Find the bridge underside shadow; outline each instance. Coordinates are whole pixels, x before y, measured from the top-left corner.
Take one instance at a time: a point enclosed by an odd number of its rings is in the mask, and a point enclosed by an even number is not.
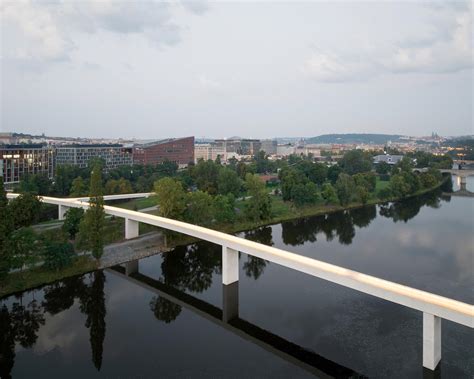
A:
[[[238,316],[238,282],[228,285],[223,285],[223,310],[204,301],[136,271],[126,274],[126,268],[116,266],[106,270],[112,273],[193,312],[248,341],[321,378],[365,378],[367,377],[319,355],[255,325],[243,319]]]

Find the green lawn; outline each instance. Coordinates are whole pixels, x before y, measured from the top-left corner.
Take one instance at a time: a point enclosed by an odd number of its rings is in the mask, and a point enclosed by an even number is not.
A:
[[[121,208],[132,210],[136,209],[138,210],[146,208],[152,207],[158,204],[158,201],[156,196],[151,196],[147,198],[132,199],[124,202],[112,204],[111,205]]]
[[[377,177],[376,182],[376,187],[375,192],[377,193],[379,190],[384,189],[388,187],[390,182],[389,181],[385,181],[379,180],[381,179]]]

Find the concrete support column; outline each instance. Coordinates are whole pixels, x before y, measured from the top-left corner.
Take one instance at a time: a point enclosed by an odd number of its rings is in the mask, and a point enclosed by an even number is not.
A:
[[[224,246],[222,248],[222,276],[223,284],[227,285],[238,281],[239,269],[239,258],[238,251]]]
[[[460,176],[460,190],[465,191],[467,190],[467,177],[465,176]]]
[[[133,260],[135,261],[132,261],[125,263],[125,273],[128,277],[130,274],[137,273],[138,273],[139,269],[139,261],[137,260]]]
[[[58,219],[60,220],[64,220],[65,218],[65,214],[70,207],[69,207],[62,205],[58,205]]]
[[[441,318],[427,313],[423,313],[423,366],[426,368],[434,371],[441,359]]]
[[[223,285],[222,309],[223,310],[222,317],[222,321],[227,322],[233,319],[238,317],[239,313],[239,285],[238,281],[237,281],[229,285]]]
[[[126,218],[125,221],[125,239],[130,239],[135,238],[139,236],[139,222],[137,221]]]

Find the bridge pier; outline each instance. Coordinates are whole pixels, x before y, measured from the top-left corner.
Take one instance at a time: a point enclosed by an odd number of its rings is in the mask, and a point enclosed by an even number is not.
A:
[[[138,273],[139,269],[139,260],[135,260],[133,261],[132,261],[125,263],[125,274],[128,276],[134,273]]]
[[[463,191],[467,191],[467,177],[465,176],[460,176],[460,190]]]
[[[426,368],[434,371],[438,365],[441,359],[441,318],[424,312],[423,315],[423,366]]]
[[[238,317],[239,313],[239,285],[238,281],[228,285],[222,285],[223,290],[222,295],[222,310],[223,308],[222,317],[222,321],[226,323],[233,319]]]
[[[224,246],[222,248],[222,280],[224,285],[228,285],[238,281],[239,271],[239,255],[238,251]]]
[[[65,218],[65,213],[69,210],[67,209],[71,208],[63,205],[58,205],[58,219],[60,220],[64,220]]]
[[[129,218],[125,218],[125,239],[130,239],[135,238],[139,236],[139,222],[134,220],[130,220]]]

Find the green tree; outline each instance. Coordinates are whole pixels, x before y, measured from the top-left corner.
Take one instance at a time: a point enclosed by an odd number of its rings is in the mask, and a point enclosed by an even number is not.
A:
[[[213,198],[207,193],[199,190],[194,192],[188,193],[186,197],[187,203],[187,207],[185,213],[185,219],[189,222],[200,225],[207,225],[211,223],[212,219],[212,213]]]
[[[99,260],[103,253],[104,241],[103,236],[103,232],[105,221],[104,203],[102,185],[102,167],[96,163],[91,174],[89,207],[86,211],[80,224],[80,244],[83,248],[90,249],[93,256]]]
[[[10,234],[6,247],[10,252],[10,268],[21,268],[25,265],[30,265],[36,263],[38,260],[38,254],[35,254],[37,245],[36,240],[37,242],[36,233],[30,228],[24,227],[16,230]]]
[[[418,191],[421,187],[421,183],[418,174],[416,174],[411,171],[402,171],[401,175],[402,175],[405,181],[409,186],[410,188],[409,193],[414,193]]]
[[[264,220],[270,218],[271,214],[271,200],[270,196],[267,192],[266,186],[260,179],[257,175],[248,173],[246,176],[245,184],[248,191],[249,199],[246,204],[245,213],[248,218],[255,221],[260,220]]]
[[[323,184],[322,188],[321,193],[322,198],[325,200],[326,204],[335,204],[339,202],[336,191],[333,186],[329,183],[328,182]]]
[[[214,198],[213,207],[213,213],[215,218],[218,223],[230,223],[234,222],[236,217],[235,208],[235,198],[232,194],[226,195],[228,196],[222,195],[218,195]]]
[[[438,182],[435,177],[431,173],[425,172],[423,173],[421,173],[419,177],[420,179],[421,184],[423,188],[431,188],[435,186]]]
[[[406,156],[405,156],[393,167],[392,172],[396,173],[401,172],[409,172],[411,173],[414,167],[413,161],[410,157]]]
[[[265,173],[269,171],[271,167],[271,163],[263,150],[260,150],[254,157],[255,165],[255,169],[256,173]]]
[[[9,208],[9,213],[11,217],[10,221],[12,225],[13,229],[30,226],[38,220],[42,206],[41,202],[38,197],[33,194],[29,193],[21,194],[10,202],[8,206]]]
[[[360,185],[356,186],[356,191],[358,199],[361,203],[365,205],[367,202],[369,198],[369,193],[366,187],[362,186],[363,185]]]
[[[354,195],[355,185],[354,180],[347,174],[341,173],[336,183],[335,188],[341,205],[345,205],[349,204],[352,199],[353,193]]]
[[[340,173],[342,173],[342,168],[338,165],[337,164],[330,167],[329,167],[327,176],[329,181],[334,185],[336,182],[338,178]]]
[[[201,160],[191,169],[191,174],[199,190],[204,191],[212,195],[217,194],[218,184],[218,177],[221,166],[212,161],[207,161]]]
[[[73,260],[74,252],[74,248],[72,244],[68,242],[58,241],[48,239],[44,239],[43,244],[44,267],[50,270],[55,270],[57,271],[61,269],[71,265]]]
[[[305,185],[308,181],[307,177],[305,176],[303,172],[292,167],[286,167],[280,170],[279,176],[281,183],[282,196],[283,200],[287,201],[289,200],[293,200],[293,189],[298,185]]]
[[[84,180],[81,176],[75,178],[72,182],[70,192],[70,196],[75,197],[77,197],[86,196],[88,191],[87,186],[87,185]]]
[[[372,168],[372,159],[371,155],[360,150],[352,150],[345,153],[339,164],[346,174],[352,175],[363,172],[369,172]]]
[[[251,168],[245,163],[241,161],[239,161],[236,165],[236,171],[238,175],[241,179],[245,180],[247,173],[251,173]]]
[[[396,174],[391,177],[389,186],[391,194],[396,197],[403,197],[407,196],[410,192],[410,185],[406,182],[404,177],[400,174]]]
[[[370,172],[365,172],[367,173],[359,173],[352,176],[356,185],[356,186],[360,186],[364,187],[367,191],[368,192],[372,192],[375,190],[376,186],[376,177],[374,173]]]
[[[383,175],[387,175],[391,170],[391,165],[386,162],[380,162],[375,165],[375,169],[378,174]]]
[[[308,178],[314,183],[320,185],[321,185],[326,181],[328,173],[328,169],[325,164],[319,163],[314,163],[311,170],[308,174]]]
[[[326,180],[328,171],[327,167],[323,164],[319,163],[315,163],[307,160],[301,160],[295,164],[295,169],[302,172],[310,181],[314,183],[319,185],[323,184]]]
[[[238,197],[241,191],[243,184],[242,180],[239,177],[236,172],[228,168],[222,167],[219,172],[217,182],[218,189],[218,193],[222,195],[226,195],[230,193],[237,197]]]
[[[105,193],[108,195],[118,194],[118,180],[113,179],[109,179],[105,184]]]
[[[122,177],[121,177],[118,182],[118,193],[121,194],[126,194],[134,192],[131,184],[130,181]]]
[[[51,190],[51,182],[47,176],[39,174],[27,174],[21,179],[20,184],[18,190],[21,193],[33,193],[37,195],[48,195]]]
[[[159,212],[160,216],[169,218],[178,219],[182,218],[186,206],[185,201],[185,193],[181,183],[172,178],[166,177],[168,178],[163,178],[155,182],[154,189],[158,198]]]
[[[294,203],[298,206],[302,206],[308,204],[314,204],[318,199],[318,193],[316,185],[312,182],[309,182],[305,184],[298,184],[292,188],[292,196]]]
[[[377,195],[380,199],[385,200],[391,198],[392,194],[392,192],[390,186],[383,188],[378,191]]]
[[[74,166],[70,165],[58,165],[56,168],[53,189],[55,193],[60,196],[67,196],[69,195],[73,180],[78,176],[78,168]]]
[[[82,220],[85,211],[81,208],[69,208],[69,210],[65,213],[65,217],[64,222],[62,226],[62,230],[69,235],[69,239],[74,239],[76,235],[79,231],[80,224]]]

